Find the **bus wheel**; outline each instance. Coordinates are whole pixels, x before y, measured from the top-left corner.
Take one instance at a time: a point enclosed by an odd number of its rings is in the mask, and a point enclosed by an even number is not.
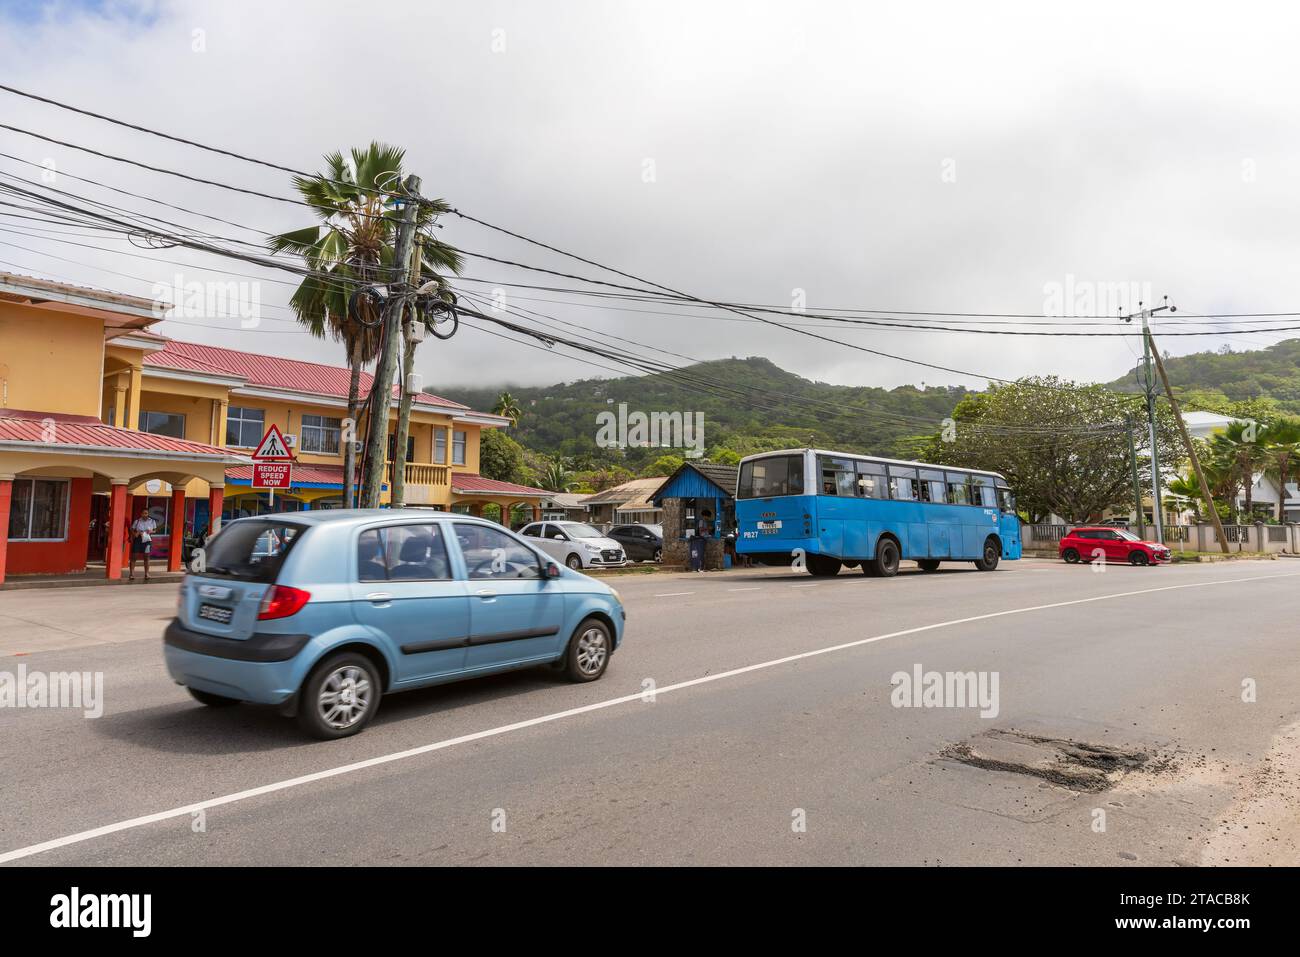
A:
[[[813,576],[826,577],[837,575],[843,566],[840,560],[825,556],[817,555],[809,555],[807,559],[807,569]]]
[[[984,544],[983,553],[982,558],[974,563],[977,569],[981,571],[990,571],[995,570],[998,565],[1000,558],[1000,550],[995,539],[989,537]]]
[[[940,566],[940,561],[936,559],[920,559],[917,563],[921,571],[926,572],[934,572],[938,570]]]
[[[877,577],[892,577],[897,573],[901,557],[898,544],[891,539],[882,538],[877,545],[875,558],[866,565],[871,568],[871,574]]]

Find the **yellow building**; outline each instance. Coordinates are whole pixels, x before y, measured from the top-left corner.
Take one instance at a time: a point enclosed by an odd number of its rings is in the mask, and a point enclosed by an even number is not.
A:
[[[0,575],[74,573],[103,560],[107,577],[119,577],[125,557],[121,544],[129,520],[146,508],[158,524],[153,553],[178,569],[182,549],[170,547],[174,528],[185,534],[218,527],[221,519],[274,511],[343,506],[343,444],[348,440],[347,405],[350,371],[342,367],[172,340],[148,331],[162,313],[153,301],[0,272],[0,528],[9,528],[0,548]],[[537,516],[544,491],[483,478],[478,474],[481,430],[506,426],[509,420],[424,393],[415,394],[406,454],[392,448],[398,398],[394,389],[382,504],[391,503],[395,466],[403,470],[406,505],[492,514],[508,521],[510,511],[521,507]],[[294,456],[292,487],[272,492],[252,488],[252,451],[272,424],[284,434]],[[363,372],[360,394],[367,395],[372,379]],[[364,437],[364,417],[353,432]]]

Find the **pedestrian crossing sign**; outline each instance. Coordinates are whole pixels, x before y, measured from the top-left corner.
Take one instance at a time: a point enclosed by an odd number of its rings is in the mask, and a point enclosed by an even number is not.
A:
[[[252,457],[256,459],[267,459],[292,460],[293,457],[282,434],[275,424],[271,424],[264,435]]]

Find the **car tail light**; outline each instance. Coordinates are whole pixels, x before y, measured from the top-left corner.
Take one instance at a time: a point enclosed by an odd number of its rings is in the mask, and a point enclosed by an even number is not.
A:
[[[299,589],[280,585],[273,585],[265,594],[260,605],[257,618],[261,620],[285,618],[295,614],[310,600],[310,593]]]

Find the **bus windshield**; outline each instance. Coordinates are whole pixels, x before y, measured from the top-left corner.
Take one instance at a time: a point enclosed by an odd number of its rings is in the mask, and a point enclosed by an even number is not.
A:
[[[741,499],[803,494],[803,457],[799,455],[784,455],[744,462],[740,468],[737,497]]]

